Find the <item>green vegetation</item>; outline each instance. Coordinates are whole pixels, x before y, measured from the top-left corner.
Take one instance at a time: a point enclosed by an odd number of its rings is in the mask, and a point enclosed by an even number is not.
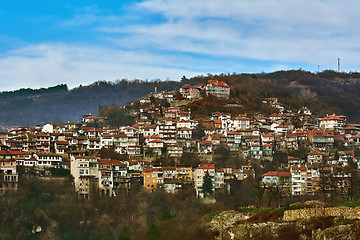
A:
[[[341,203],[338,203],[334,205],[336,206],[342,206],[353,207],[360,206],[360,200],[356,200],[358,201],[349,201]]]
[[[222,213],[224,211],[221,210],[219,211],[213,212],[205,214],[204,216],[205,218],[210,220],[211,219],[216,216]]]
[[[209,173],[208,170],[205,174],[203,182],[202,189],[204,196],[205,196],[209,195],[213,193],[213,182],[212,178]]]

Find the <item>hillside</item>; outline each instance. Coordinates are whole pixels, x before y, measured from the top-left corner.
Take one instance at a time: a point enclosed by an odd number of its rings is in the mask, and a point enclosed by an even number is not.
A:
[[[92,84],[88,86],[82,86],[69,90],[66,85],[59,85],[51,88],[34,90],[32,89],[22,89],[11,92],[4,92],[0,93],[0,127],[13,126],[24,126],[49,123],[49,122],[58,123],[70,121],[80,121],[83,114],[89,114],[87,113],[97,114],[99,105],[109,105],[113,104],[120,105],[124,105],[130,101],[153,92],[155,87],[159,90],[169,89],[171,90],[180,87],[180,82],[161,82],[131,81],[123,80],[114,83],[101,81]]]
[[[285,104],[285,107],[296,111],[305,105],[321,117],[327,114],[342,114],[349,117],[349,122],[360,122],[360,73],[339,73],[332,71],[326,71],[316,74],[299,70],[294,71],[282,71],[271,73],[249,74],[223,74],[216,76],[198,77],[193,78],[202,83],[213,77],[230,84],[231,88],[231,93],[233,101],[240,103],[243,107],[242,112],[247,113],[265,112],[268,111],[261,102],[264,98],[273,97],[277,97],[281,103]],[[217,111],[223,111],[223,108]]]
[[[197,76],[190,79],[184,78],[180,81],[143,81],[137,80],[133,81],[121,80],[114,82],[99,81],[87,86],[82,86],[69,90],[65,84],[45,89],[21,89],[16,91],[0,93],[0,127],[23,125],[21,126],[43,124],[50,122],[57,123],[69,121],[79,121],[82,115],[87,113],[98,114],[98,105],[124,105],[128,102],[153,92],[156,86],[158,91],[177,89],[185,84],[194,85],[205,82],[212,78],[228,82],[231,87],[232,100],[240,103],[243,107],[243,112],[257,112],[266,111],[261,104],[262,99],[268,97],[276,97],[289,108],[296,110],[305,105],[320,116],[333,113],[347,115],[350,122],[360,122],[360,73],[339,73],[332,71],[326,71],[316,74],[298,70],[296,71],[282,71],[271,73],[247,74],[226,74],[202,76]]]

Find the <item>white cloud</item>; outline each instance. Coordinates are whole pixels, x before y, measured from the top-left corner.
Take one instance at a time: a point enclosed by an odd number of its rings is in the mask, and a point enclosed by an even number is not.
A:
[[[196,75],[199,73],[173,67],[165,67],[161,65],[166,63],[167,59],[144,52],[138,53],[110,49],[106,48],[82,47],[78,47],[63,45],[35,45],[7,53],[7,56],[0,59],[0,78],[7,82],[2,86],[2,90],[10,90],[29,87],[34,88],[53,86],[64,82],[72,88],[82,84],[89,84],[98,80],[104,80],[111,81],[124,78],[133,79],[137,78],[142,79],[153,79],[157,78],[164,79],[171,78],[178,81],[183,75]]]
[[[360,2],[355,0],[337,1],[318,1],[310,0],[300,1],[284,0],[262,1],[244,0],[240,1],[230,0],[219,1],[215,0],[204,1],[200,0],[187,1],[173,0],[150,0],[139,3],[138,7],[144,11],[148,11],[154,14],[159,14],[167,17],[167,22],[148,26],[131,26],[132,32],[128,32],[130,44],[157,46],[166,50],[183,51],[206,54],[214,56],[225,56],[272,61],[302,62],[313,64],[321,62],[329,63],[340,55],[355,61],[359,57],[359,51],[354,51],[360,39],[358,11],[360,7]],[[139,42],[133,40],[139,37],[146,40]]]
[[[169,78],[180,79],[182,75],[191,76],[199,74],[229,72],[254,72],[292,69],[317,70],[317,64],[322,69],[336,69],[337,57],[342,58],[342,70],[358,71],[360,33],[358,13],[360,2],[353,0],[305,0],[301,1],[287,0],[206,0],[194,0],[190,1],[176,0],[147,0],[128,7],[128,14],[115,14],[117,10],[107,10],[93,6],[73,10],[74,18],[55,23],[55,27],[72,28],[81,31],[83,26],[88,31],[76,45],[70,42],[62,44],[54,42],[45,44],[41,42],[0,55],[0,78],[7,81],[2,90],[24,87],[42,87],[65,83],[72,87],[98,80],[114,80],[118,78],[164,79]],[[90,36],[96,43],[88,43],[86,38]]]

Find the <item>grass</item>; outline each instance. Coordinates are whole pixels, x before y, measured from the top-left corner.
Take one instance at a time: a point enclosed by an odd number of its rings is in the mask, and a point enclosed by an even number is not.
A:
[[[222,213],[224,211],[220,210],[222,211],[211,212],[204,215],[204,217],[210,220],[214,217]]]
[[[342,206],[353,207],[360,206],[360,200],[356,200],[358,201],[351,201],[340,203],[335,204],[335,206]]]
[[[306,208],[305,205],[297,205],[289,206],[291,205],[287,205],[277,208],[274,209],[276,210],[284,210],[282,211],[289,210],[294,210],[299,209]]]

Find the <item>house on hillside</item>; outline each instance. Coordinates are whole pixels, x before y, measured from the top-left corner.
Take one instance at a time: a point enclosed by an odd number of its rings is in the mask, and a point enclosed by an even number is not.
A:
[[[282,194],[285,195],[290,195],[291,191],[291,172],[285,172],[271,171],[267,173],[262,175],[262,185],[265,187],[277,187]]]
[[[212,179],[214,179],[215,175],[215,165],[213,164],[202,164],[197,168],[195,169],[194,174],[194,181],[196,193],[196,196],[200,197],[204,197],[203,189],[204,178],[207,171]],[[213,183],[213,189],[211,190],[215,191],[214,181]]]
[[[184,98],[192,101],[200,98],[200,90],[197,88],[193,86],[187,84],[185,85],[179,89],[179,91]]]
[[[211,95],[210,94],[218,98],[225,99],[229,99],[230,93],[230,86],[226,83],[222,81],[212,80],[211,80],[206,84],[205,88],[206,92],[207,95]]]
[[[324,130],[333,130],[340,127],[343,127],[346,121],[347,116],[340,116],[330,115],[325,117],[321,119],[320,120],[320,128]]]

